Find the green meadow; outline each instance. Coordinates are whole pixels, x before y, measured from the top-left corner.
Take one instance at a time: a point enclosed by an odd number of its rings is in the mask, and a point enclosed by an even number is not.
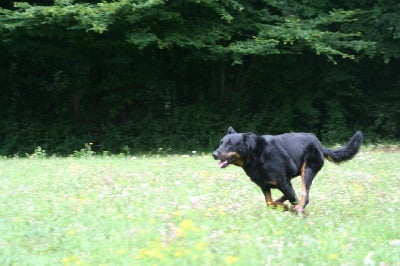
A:
[[[240,168],[233,166],[221,170],[209,154],[196,154],[169,156],[106,157],[89,155],[79,158],[43,158],[39,156],[0,159],[0,265],[378,265],[400,265],[400,152],[383,150],[364,150],[351,161],[338,165],[327,162],[313,183],[307,217],[302,218],[278,209],[267,209],[260,189],[253,184]],[[300,181],[298,177],[294,182],[296,190],[300,191]],[[276,190],[274,197],[280,196]]]

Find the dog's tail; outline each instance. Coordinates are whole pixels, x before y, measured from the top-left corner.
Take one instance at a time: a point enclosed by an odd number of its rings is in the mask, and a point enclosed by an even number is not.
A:
[[[357,131],[346,145],[338,149],[333,150],[331,149],[324,148],[323,151],[324,156],[326,159],[335,163],[338,163],[352,159],[357,153],[358,152],[363,139],[363,135],[361,131]]]

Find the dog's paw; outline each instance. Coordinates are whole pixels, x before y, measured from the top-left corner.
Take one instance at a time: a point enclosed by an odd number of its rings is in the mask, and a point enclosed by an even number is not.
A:
[[[289,210],[289,206],[288,205],[284,203],[279,203],[281,204],[277,205],[285,211],[288,211]]]
[[[296,205],[291,207],[291,211],[297,215],[297,216],[302,217],[306,217],[308,214],[304,208],[298,205]]]
[[[274,202],[268,205],[268,206],[274,209],[280,209],[278,210],[288,211],[289,209],[288,205],[284,203],[278,203]]]

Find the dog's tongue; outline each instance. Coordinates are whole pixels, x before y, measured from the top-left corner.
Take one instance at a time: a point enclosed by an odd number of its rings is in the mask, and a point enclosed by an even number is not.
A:
[[[222,168],[224,168],[228,166],[228,160],[222,161],[222,159],[219,163],[219,167]]]

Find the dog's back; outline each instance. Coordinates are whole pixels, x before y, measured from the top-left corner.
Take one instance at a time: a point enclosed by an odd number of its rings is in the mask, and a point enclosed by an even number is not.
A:
[[[273,152],[277,152],[282,153],[290,157],[303,158],[304,152],[312,146],[314,148],[319,150],[323,155],[323,149],[322,145],[318,139],[314,134],[310,133],[284,133],[286,134],[274,135],[265,135],[259,136],[265,140],[265,147],[266,151]]]

